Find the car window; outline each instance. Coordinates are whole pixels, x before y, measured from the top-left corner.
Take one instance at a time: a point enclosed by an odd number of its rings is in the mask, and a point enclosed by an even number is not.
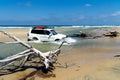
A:
[[[44,31],[47,36],[48,34],[49,36],[50,32],[46,30]]]
[[[31,33],[40,34],[45,35],[49,35],[51,33],[49,31],[45,30],[32,30]]]
[[[45,30],[32,30],[31,33],[40,34],[45,34],[44,31]]]
[[[52,34],[54,35],[58,34],[55,30],[51,30]]]

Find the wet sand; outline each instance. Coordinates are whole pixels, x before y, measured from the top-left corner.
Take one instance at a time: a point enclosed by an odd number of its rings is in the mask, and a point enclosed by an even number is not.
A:
[[[41,76],[37,75],[36,74],[33,80],[119,80],[120,78],[120,58],[118,57],[113,57],[116,55],[120,55],[120,47],[118,46],[101,45],[96,47],[92,46],[84,47],[68,47],[64,49],[62,49],[62,51],[58,58],[58,62],[62,64],[61,65],[57,64],[55,64],[56,69],[52,72],[56,75],[56,77],[42,78]],[[17,72],[7,75],[0,76],[0,80],[18,80],[22,79],[26,76],[30,74],[31,72],[36,71],[34,68],[29,68],[25,70]],[[27,40],[26,35],[29,30],[27,29],[6,29],[4,30],[8,32],[13,35],[14,35],[19,38],[25,41]],[[120,40],[120,38],[119,36],[115,38],[102,38],[94,39],[94,41],[103,42],[101,41],[106,42],[104,41],[108,42],[109,41],[111,43],[116,42]],[[120,31],[120,28],[119,30],[116,31]],[[60,28],[59,31],[61,31]],[[119,45],[118,42],[117,44]],[[31,79],[26,79],[29,80]]]

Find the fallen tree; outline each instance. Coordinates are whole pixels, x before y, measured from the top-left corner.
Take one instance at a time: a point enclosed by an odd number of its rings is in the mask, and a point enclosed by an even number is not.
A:
[[[11,36],[11,35],[4,31],[0,31],[2,33],[15,41],[17,41],[12,43],[18,43],[26,47],[28,49],[26,50],[11,56],[5,58],[1,60],[0,59],[0,63],[4,63],[0,66],[0,70],[7,70],[7,74],[8,73],[11,73],[9,72],[8,71],[8,70],[13,71],[23,66],[27,61],[30,57],[30,56],[34,55],[39,57],[40,59],[40,61],[45,67],[47,69],[51,68],[54,69],[54,67],[53,63],[56,63],[58,55],[60,54],[60,49],[64,42],[65,44],[65,41],[63,41],[59,47],[57,47],[59,48],[53,51],[49,51],[44,53],[29,45],[22,41],[16,37],[15,36]],[[5,44],[9,44],[11,42],[2,42]],[[19,64],[17,61],[17,67],[15,62],[18,60],[19,60]],[[12,67],[8,67],[10,66],[12,65]],[[2,73],[1,71],[0,73]]]

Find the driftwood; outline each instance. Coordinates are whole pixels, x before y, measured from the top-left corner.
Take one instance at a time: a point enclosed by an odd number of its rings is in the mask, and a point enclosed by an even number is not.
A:
[[[14,43],[18,43],[28,48],[28,49],[22,52],[16,54],[12,56],[7,57],[4,59],[0,60],[0,63],[8,63],[6,64],[1,66],[0,69],[0,70],[3,69],[3,70],[7,68],[8,69],[12,67],[7,67],[12,64],[18,59],[20,59],[21,62],[20,62],[18,66],[17,66],[12,70],[18,69],[16,68],[22,67],[31,55],[36,55],[40,58],[41,62],[42,64],[43,62],[43,66],[44,64],[46,69],[53,67],[51,68],[54,68],[53,63],[56,63],[57,59],[58,54],[59,56],[61,46],[62,46],[65,41],[63,41],[59,47],[57,47],[59,48],[53,51],[49,51],[44,53],[29,45],[19,39],[14,36],[12,36],[6,32],[4,31],[0,31],[2,33],[10,38],[11,38],[17,42]],[[3,43],[10,44],[6,42],[5,42]]]
[[[111,31],[109,32],[104,34],[104,36],[113,37],[117,37],[118,36],[118,32],[116,31]]]

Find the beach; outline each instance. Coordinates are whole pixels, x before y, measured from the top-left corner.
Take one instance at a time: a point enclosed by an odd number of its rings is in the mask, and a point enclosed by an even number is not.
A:
[[[113,38],[107,37],[102,37],[94,39],[83,39],[77,38],[75,43],[73,43],[70,45],[64,45],[61,50],[61,54],[58,57],[58,62],[61,64],[53,64],[55,65],[55,69],[52,73],[56,75],[54,76],[47,77],[43,77],[40,75],[33,75],[34,79],[33,78],[31,79],[32,75],[25,79],[24,78],[29,75],[37,69],[33,68],[28,68],[22,71],[15,72],[11,74],[3,75],[0,76],[0,80],[118,80],[120,79],[120,59],[119,57],[115,57],[116,55],[120,55],[120,36],[118,36]],[[11,34],[12,35],[17,37],[23,41],[27,43],[27,33],[29,32],[29,28],[22,28],[18,29],[14,28],[15,29],[1,29]],[[73,32],[78,31],[81,29],[75,28],[55,28],[59,33],[70,34],[75,33]],[[43,44],[36,43],[36,45],[32,45],[37,48],[39,47],[41,48],[41,45],[44,46],[42,50],[43,52],[47,50],[43,50],[48,46],[48,50],[54,49],[57,47],[55,45],[55,47],[51,44]],[[112,28],[99,28],[91,30],[97,32],[95,35],[100,32],[103,32],[104,29],[116,30],[116,31],[120,32],[120,28],[119,27],[117,27]],[[83,29],[83,31],[88,32],[90,32],[85,29]],[[37,47],[36,46],[37,44]],[[52,47],[54,48],[51,48]]]

